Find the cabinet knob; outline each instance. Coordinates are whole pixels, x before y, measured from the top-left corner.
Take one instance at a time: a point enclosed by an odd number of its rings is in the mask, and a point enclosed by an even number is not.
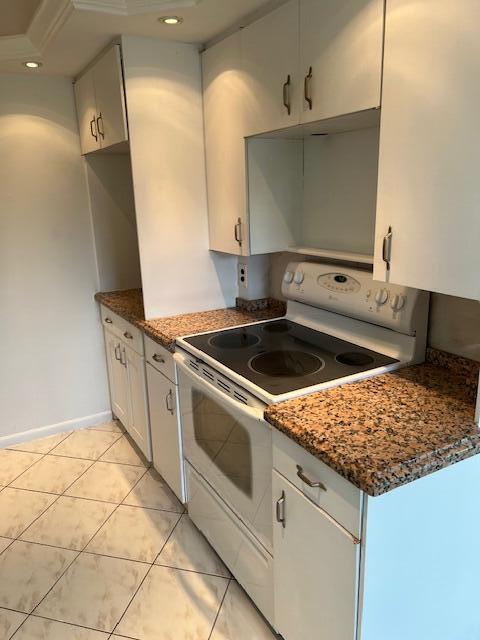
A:
[[[113,322],[111,318],[107,317],[104,319],[105,323],[110,324],[114,323]]]
[[[130,332],[126,331],[125,331],[123,335],[124,335],[124,337],[131,340],[132,338],[133,340],[133,336]]]
[[[165,359],[160,355],[156,353],[152,356],[152,358],[153,360],[158,363],[165,363]]]

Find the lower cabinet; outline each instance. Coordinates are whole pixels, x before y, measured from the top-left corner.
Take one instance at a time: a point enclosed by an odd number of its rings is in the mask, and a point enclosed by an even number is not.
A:
[[[183,462],[180,431],[177,408],[177,386],[147,361],[147,376],[152,446],[153,465],[181,501],[184,502]],[[164,358],[172,358],[170,353]]]
[[[127,373],[129,402],[129,418],[125,426],[130,435],[144,454],[148,460],[151,460],[151,452],[150,431],[146,387],[145,364],[144,358],[133,350],[132,348],[125,345],[122,348],[125,367]]]
[[[109,379],[110,393],[112,412],[128,430],[129,414],[129,396],[127,371],[124,362],[122,348],[122,342],[116,335],[105,329],[105,340],[107,359],[107,364]]]
[[[273,492],[275,507],[274,546],[274,581],[275,625],[279,633],[287,640],[353,640],[355,636],[358,580],[359,546],[349,533],[280,474],[273,471]]]

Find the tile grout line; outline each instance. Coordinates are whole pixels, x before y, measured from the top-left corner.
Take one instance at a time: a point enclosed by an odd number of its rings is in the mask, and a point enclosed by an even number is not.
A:
[[[214,631],[215,627],[226,597],[229,588],[232,581],[231,577],[228,581],[227,586],[224,593],[219,606],[208,637],[208,640],[211,640],[212,635]]]
[[[60,444],[65,440],[72,435],[73,431],[67,433],[63,439],[53,446],[47,452],[29,451],[24,450],[17,448],[8,448],[7,446],[6,450],[13,451],[19,451],[23,453],[35,453],[47,455],[52,451]],[[18,447],[25,443],[20,443],[20,445],[15,445],[15,447]],[[52,434],[52,436],[54,435],[58,435],[56,434]],[[31,441],[35,443],[35,440]],[[47,436],[45,437],[49,437],[51,436]],[[43,438],[38,438],[41,439]]]

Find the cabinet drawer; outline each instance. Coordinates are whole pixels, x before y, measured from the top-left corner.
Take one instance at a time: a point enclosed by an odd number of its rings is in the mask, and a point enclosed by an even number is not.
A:
[[[173,354],[163,347],[145,335],[145,353],[146,359],[152,366],[163,374],[172,382],[176,384],[175,368]]]
[[[101,314],[102,322],[103,326],[111,332],[120,337],[123,325],[123,321],[121,317],[111,311],[105,306],[101,305]]]
[[[341,525],[356,537],[360,538],[361,526],[361,512],[362,492],[356,487],[280,432],[273,430],[273,464],[274,468],[300,490],[313,502],[319,506]],[[322,483],[325,489],[318,487],[311,487],[299,477],[297,465],[301,467],[303,474],[313,481]]]
[[[121,317],[102,305],[101,306],[101,311],[102,323],[105,328],[118,337],[140,355],[143,355],[144,351],[143,342],[143,335],[142,331]]]

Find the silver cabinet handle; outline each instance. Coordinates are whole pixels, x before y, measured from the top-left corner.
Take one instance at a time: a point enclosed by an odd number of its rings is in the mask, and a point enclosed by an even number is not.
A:
[[[238,218],[238,220],[234,227],[234,231],[235,239],[238,243],[241,247],[242,245],[242,233],[241,231],[242,227],[242,223],[241,218]]]
[[[173,391],[170,389],[165,398],[165,402],[167,410],[168,411],[173,415],[174,414],[173,399]]]
[[[98,141],[97,128],[95,116],[90,122],[90,129],[92,137],[94,137],[95,140]],[[95,130],[94,128],[95,126]]]
[[[162,363],[161,364],[165,363],[165,359],[160,355],[156,353],[152,356],[152,358],[153,360],[158,363]]]
[[[111,318],[107,317],[104,319],[105,323],[110,324],[114,323],[113,322]]]
[[[392,232],[392,228],[393,227],[389,226],[387,234],[383,237],[382,258],[386,264],[386,268],[389,272],[391,265],[391,259],[392,237],[393,233]]]
[[[132,338],[133,340],[133,336],[130,332],[126,331],[125,331],[123,335],[124,335],[124,337],[131,340]]]
[[[308,104],[309,110],[313,110],[313,100],[311,96],[311,83],[313,76],[313,71],[311,66],[308,73],[305,77],[304,82],[304,96],[305,100]]]
[[[277,522],[281,523],[284,529],[286,525],[285,510],[285,493],[283,490],[281,496],[276,503],[276,516]]]
[[[283,85],[283,104],[287,111],[288,115],[291,115],[291,106],[290,95],[291,77],[289,74],[286,81]]]
[[[100,113],[96,120],[98,133],[104,140],[105,136],[103,125],[103,117],[101,111]],[[102,125],[102,127],[100,127],[100,122]]]
[[[326,487],[321,482],[317,481],[313,481],[308,478],[304,473],[303,469],[300,465],[296,465],[297,471],[297,476],[306,484],[310,487],[315,488],[319,488],[323,490],[323,491],[327,491]]]
[[[126,368],[127,368],[127,361],[125,349],[122,349],[120,352],[121,355],[120,360],[121,364]],[[122,359],[122,355],[123,353],[123,357]]]
[[[122,362],[121,360],[120,349],[120,344],[117,344],[115,347],[115,356],[116,360]]]

